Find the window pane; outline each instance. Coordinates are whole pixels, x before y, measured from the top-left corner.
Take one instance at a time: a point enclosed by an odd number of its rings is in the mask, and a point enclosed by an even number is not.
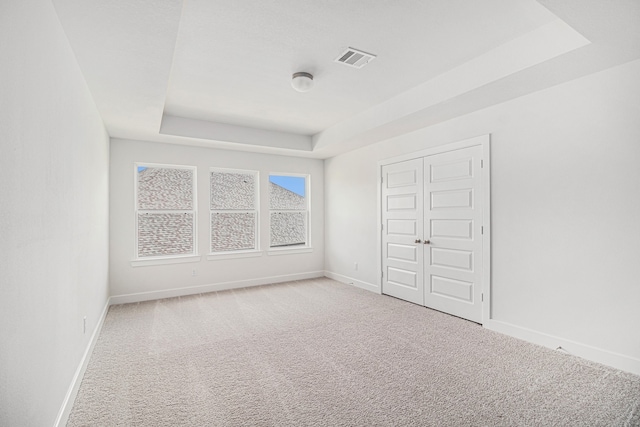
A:
[[[269,182],[270,209],[275,210],[307,210],[307,205],[305,191],[306,186],[304,177],[270,175]]]
[[[193,229],[194,215],[190,213],[147,213],[143,214],[138,214],[138,256],[143,257],[169,255],[177,255],[190,254],[194,253],[193,242]]]
[[[138,192],[137,197],[138,205],[138,209],[153,210],[193,210],[193,170],[189,169],[138,167],[137,177],[138,179]]]
[[[255,209],[255,176],[251,174],[221,172],[213,171],[211,174],[211,210],[251,210]]]
[[[211,215],[211,252],[232,251],[250,249],[255,249],[255,235],[256,213],[225,213],[217,212]]]
[[[306,212],[272,212],[270,215],[271,238],[270,247],[306,244]]]

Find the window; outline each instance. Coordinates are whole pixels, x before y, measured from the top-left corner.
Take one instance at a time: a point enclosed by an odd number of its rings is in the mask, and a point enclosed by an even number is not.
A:
[[[258,251],[258,188],[259,176],[258,172],[252,171],[221,169],[212,168],[210,174],[210,215],[211,245],[210,250],[212,254],[254,251]]]
[[[292,248],[309,246],[308,231],[309,216],[308,175],[280,174],[270,174],[269,179],[270,234],[270,248]]]
[[[135,168],[135,192],[136,244],[135,253],[137,259],[154,259],[192,256],[196,255],[196,229],[195,176],[196,168],[188,166],[158,165],[136,163]]]

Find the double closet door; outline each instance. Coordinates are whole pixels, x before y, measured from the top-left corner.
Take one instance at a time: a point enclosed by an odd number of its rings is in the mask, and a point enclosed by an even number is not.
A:
[[[482,322],[483,259],[482,158],[483,150],[480,145],[382,166],[382,293],[480,323]]]

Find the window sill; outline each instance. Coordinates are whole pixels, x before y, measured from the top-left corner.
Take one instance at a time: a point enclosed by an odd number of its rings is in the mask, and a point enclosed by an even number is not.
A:
[[[191,255],[187,256],[179,256],[159,258],[140,259],[136,259],[131,261],[131,266],[134,267],[171,264],[186,263],[198,262],[201,260],[201,256],[197,255]]]
[[[235,259],[242,258],[261,257],[264,253],[261,251],[244,251],[240,252],[235,252],[213,253],[207,255],[207,260],[212,261],[218,260]]]
[[[308,246],[293,248],[270,248],[268,252],[267,252],[269,256],[280,255],[298,254],[305,253],[309,253],[313,252],[313,248]]]

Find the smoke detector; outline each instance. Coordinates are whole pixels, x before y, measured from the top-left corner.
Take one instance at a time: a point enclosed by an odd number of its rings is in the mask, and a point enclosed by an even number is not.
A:
[[[313,75],[309,73],[305,72],[297,72],[293,74],[291,84],[294,89],[299,92],[308,92],[313,86]]]
[[[356,68],[361,68],[377,57],[375,55],[368,53],[349,47],[339,56],[334,61],[348,66]]]

